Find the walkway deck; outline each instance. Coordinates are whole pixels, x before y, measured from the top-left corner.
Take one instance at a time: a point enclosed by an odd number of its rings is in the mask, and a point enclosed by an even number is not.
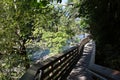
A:
[[[35,64],[30,68],[27,71],[20,79],[21,80],[53,80],[66,80],[67,77],[67,80],[120,80],[120,72],[103,66],[95,64],[95,42],[91,40],[89,42],[89,38],[87,38],[83,40],[82,41],[79,47],[78,45],[74,47],[73,47],[68,50],[64,52],[65,53],[57,56],[55,56],[50,58],[45,61]],[[86,44],[84,47],[84,49],[83,50],[83,45]],[[85,43],[88,42],[87,44]]]
[[[89,75],[92,75],[88,72],[87,68],[89,65],[91,57],[91,53],[93,52],[93,48],[94,44],[93,46],[93,41],[89,41],[84,47],[83,55],[82,56],[78,62],[75,66],[75,69],[74,67],[67,79],[68,80],[92,80],[91,76]]]

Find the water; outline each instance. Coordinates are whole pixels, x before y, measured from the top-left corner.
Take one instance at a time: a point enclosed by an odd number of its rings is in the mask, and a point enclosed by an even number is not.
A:
[[[47,56],[50,52],[50,50],[48,49],[44,49],[46,50],[41,50],[43,51],[39,50],[34,53],[33,54],[31,58],[32,61],[40,60],[38,59],[45,57],[43,56]]]
[[[46,50],[40,49],[33,51],[31,56],[30,59],[30,60],[35,61],[36,61],[50,54],[50,49],[44,49]],[[66,45],[62,47],[62,51],[66,50],[72,47],[78,43],[81,42],[79,41],[85,37],[84,34],[80,34],[82,35],[77,35],[72,38],[71,40],[67,40]]]

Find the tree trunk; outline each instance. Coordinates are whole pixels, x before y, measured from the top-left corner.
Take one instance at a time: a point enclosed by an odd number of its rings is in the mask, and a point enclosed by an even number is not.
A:
[[[20,54],[23,56],[24,60],[24,66],[26,70],[30,67],[29,59],[27,55],[26,48],[25,46],[26,40],[23,40],[23,42],[20,50]]]

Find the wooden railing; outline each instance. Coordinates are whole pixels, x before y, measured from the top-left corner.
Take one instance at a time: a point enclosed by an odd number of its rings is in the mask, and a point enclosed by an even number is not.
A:
[[[82,40],[80,44],[74,47],[70,48],[70,49],[63,52],[63,54],[60,54],[47,59],[48,60],[43,61],[33,65],[30,69],[28,69],[26,73],[19,79],[22,80],[65,80],[67,76],[68,76],[70,72],[73,68],[80,58],[83,51],[83,48],[86,43],[91,39],[88,38],[86,38]]]
[[[93,43],[93,49],[91,54],[91,58],[88,68],[87,67],[88,71],[93,75],[91,76],[95,76],[97,79],[102,80],[120,80],[120,71],[114,70],[107,67],[102,66],[97,64],[95,64],[95,49],[96,51],[95,47],[95,43]]]

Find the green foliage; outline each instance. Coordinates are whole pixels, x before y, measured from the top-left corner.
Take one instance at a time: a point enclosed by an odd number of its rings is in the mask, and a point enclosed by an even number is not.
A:
[[[3,55],[0,61],[0,65],[1,63],[0,68],[1,68],[0,71],[1,71],[0,75],[0,79],[3,80],[8,80],[9,78],[9,80],[13,79],[16,80],[21,76],[22,76],[25,71],[23,66],[24,64],[24,63],[21,56],[19,56],[15,54],[8,54],[10,55],[7,54],[5,55]]]
[[[81,31],[89,33],[89,29],[90,27],[87,19],[86,18],[82,18],[81,16],[80,21],[80,27]]]
[[[0,15],[1,16],[0,23],[1,21],[0,28],[0,47],[0,53],[2,57],[0,60],[1,63],[2,61],[2,64],[0,72],[2,73],[0,77],[2,79],[13,79],[14,76],[19,77],[22,75],[17,75],[23,73],[22,70],[26,69],[23,67],[29,68],[30,65],[29,62],[26,50],[27,46],[26,48],[27,41],[31,40],[33,36],[32,37],[32,32],[34,29],[34,20],[36,17],[35,15],[44,7],[48,4],[44,2],[37,3],[37,2],[32,0],[30,1],[26,0],[22,1],[16,0],[1,0],[0,3],[1,3],[0,8],[1,8]],[[19,66],[21,70],[22,68],[21,72],[17,73],[17,71],[14,72],[14,68],[15,69]],[[3,72],[6,70],[8,70],[7,72]],[[23,63],[23,65],[19,65],[22,63]],[[40,5],[41,3],[43,5]],[[38,7],[39,4],[40,6]],[[33,2],[33,6],[32,4]],[[38,9],[40,10],[37,10]]]
[[[67,39],[71,38],[73,36],[77,33],[78,33],[80,29],[77,27],[76,27],[79,23],[78,24],[75,20],[75,16],[74,18],[73,13],[69,12],[73,9],[70,7],[65,7],[65,9],[62,9],[62,6],[59,5],[55,6],[56,7],[50,5],[51,10],[52,9],[54,10],[52,10],[48,13],[45,14],[41,16],[38,14],[34,24],[35,24],[35,29],[34,27],[33,35],[40,38],[41,37],[40,45],[43,46],[45,47],[43,48],[47,48],[47,47],[51,48],[51,52],[54,53],[58,53],[61,47],[65,45]],[[42,18],[42,22],[41,20]],[[44,24],[41,24],[42,23]],[[56,48],[58,49],[55,49]]]
[[[72,13],[72,8],[70,7],[66,7],[63,9],[64,8],[60,5],[55,6],[51,4],[51,2],[43,0],[40,0],[38,3],[37,0],[22,0],[24,1],[18,0],[1,0],[0,3],[0,17],[1,15],[0,22],[1,22],[0,25],[0,54],[1,56],[0,61],[2,65],[0,67],[1,67],[0,72],[0,79],[4,79],[2,80],[9,79],[14,79],[16,76],[17,78],[21,76],[25,70],[25,69],[29,68],[30,64],[29,57],[27,54],[31,53],[28,51],[27,53],[28,48],[50,48],[52,55],[61,51],[60,49],[65,45],[67,39],[71,38],[73,36],[77,33],[79,33],[79,31],[78,27],[75,27],[80,23],[76,23],[74,13]],[[61,0],[57,0],[57,1],[61,3]],[[17,72],[16,70],[14,69],[17,69]],[[20,72],[18,72],[19,69]]]

